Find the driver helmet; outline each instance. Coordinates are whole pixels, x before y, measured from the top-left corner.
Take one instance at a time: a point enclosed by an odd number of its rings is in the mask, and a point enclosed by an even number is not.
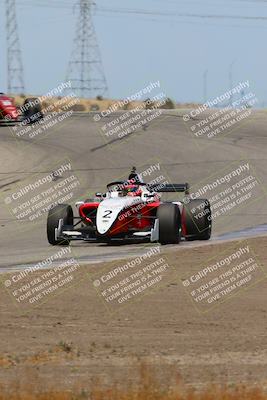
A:
[[[126,186],[125,186],[123,190],[125,196],[128,195],[133,197],[137,196],[141,196],[141,190],[139,186],[137,185],[130,184]]]

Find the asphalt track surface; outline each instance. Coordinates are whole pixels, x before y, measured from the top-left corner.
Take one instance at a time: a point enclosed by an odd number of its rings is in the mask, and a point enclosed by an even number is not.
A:
[[[174,183],[188,182],[192,185],[197,185],[214,174],[220,176],[221,172],[245,162],[250,162],[260,184],[260,189],[255,199],[247,205],[235,208],[214,223],[212,241],[236,239],[266,233],[266,226],[256,227],[267,222],[267,206],[266,202],[267,184],[267,154],[266,150],[267,136],[267,113],[263,111],[255,111],[247,118],[222,134],[210,139],[203,137],[196,138],[188,128],[183,120],[183,111],[164,111],[164,113],[145,127],[119,140],[115,135],[106,137],[102,128],[106,123],[115,119],[120,114],[101,119],[98,123],[94,121],[95,114],[85,115],[77,114],[59,123],[34,139],[23,136],[17,138],[11,127],[0,127],[0,186],[1,190],[0,225],[1,232],[0,251],[0,267],[1,271],[31,264],[46,258],[55,252],[55,248],[48,245],[46,237],[46,214],[32,222],[26,219],[18,220],[12,213],[9,205],[5,204],[5,198],[36,179],[51,173],[62,160],[70,160],[73,173],[78,176],[80,183],[70,203],[87,198],[96,191],[103,191],[106,183],[126,177],[133,164],[143,171],[160,162],[161,173]],[[115,245],[91,244],[79,242],[72,242],[73,255],[82,262],[93,262],[139,255],[148,244]],[[179,246],[206,246],[206,242],[182,242]],[[154,172],[153,178],[160,172]],[[171,250],[173,246],[164,247]]]

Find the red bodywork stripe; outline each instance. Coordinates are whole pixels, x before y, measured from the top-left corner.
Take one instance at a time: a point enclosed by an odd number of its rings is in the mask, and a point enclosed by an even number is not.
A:
[[[186,224],[185,219],[185,208],[183,207],[181,219],[182,229],[182,236],[186,236],[187,234]]]
[[[79,212],[80,216],[84,219],[89,223],[90,223],[91,225],[92,221],[89,217],[88,218],[85,212],[86,210],[88,211],[92,211],[98,208],[98,207],[100,203],[98,202],[91,202],[93,203],[88,203],[82,204],[79,208]]]

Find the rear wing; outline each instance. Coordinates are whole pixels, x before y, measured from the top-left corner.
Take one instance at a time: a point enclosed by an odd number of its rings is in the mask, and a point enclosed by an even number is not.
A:
[[[148,185],[148,187],[151,191],[164,193],[179,192],[184,192],[185,194],[189,194],[189,185],[188,183],[176,184],[171,184],[167,183],[169,184],[156,184]]]

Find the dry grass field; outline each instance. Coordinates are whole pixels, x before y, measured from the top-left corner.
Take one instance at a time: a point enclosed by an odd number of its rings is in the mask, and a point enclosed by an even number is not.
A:
[[[108,109],[121,100],[117,99],[108,99],[102,98],[104,99],[78,99],[77,104],[71,108],[75,111],[83,112],[98,111],[103,111]],[[199,105],[192,103],[188,103],[184,104],[180,103],[175,104],[171,99],[169,103],[170,108],[182,109],[186,109],[195,108]],[[63,98],[59,97],[57,98],[53,98],[45,100],[43,104],[44,108],[52,104],[54,105],[54,111],[59,111],[60,106],[57,106],[57,102],[58,102]],[[35,97],[39,97],[35,95],[15,96],[9,95],[14,98],[15,103],[17,106],[21,106],[26,98]],[[124,109],[130,110],[137,109],[144,106],[144,103],[140,101],[133,101],[127,105]],[[163,108],[169,108],[168,106]]]
[[[197,271],[199,264],[204,265],[207,259],[232,249],[233,242],[188,249],[184,248],[166,253],[177,274],[172,280],[113,314],[107,312],[88,276],[78,284],[55,296],[51,296],[48,301],[28,311],[16,306],[2,284],[0,291],[1,300],[0,309],[0,400],[72,400],[77,399],[110,400],[267,400],[265,393],[267,389],[266,324],[267,313],[266,296],[266,278],[204,314],[197,311],[181,283],[188,275],[188,271]],[[267,237],[245,240],[253,250],[265,270],[267,260],[266,251]],[[100,270],[110,268],[110,263],[85,265],[85,271],[94,276]],[[1,277],[6,280],[7,275]]]
[[[248,387],[241,385],[229,387],[225,386],[209,386],[200,390],[196,390],[193,388],[186,388],[180,380],[179,376],[172,376],[172,388],[168,387],[166,383],[163,385],[159,382],[157,376],[151,367],[144,365],[140,365],[139,370],[139,381],[133,386],[122,389],[120,384],[115,383],[108,387],[103,387],[97,378],[89,390],[80,389],[78,381],[75,388],[69,391],[53,390],[45,391],[45,383],[36,381],[23,386],[14,381],[13,387],[7,390],[0,387],[0,400],[266,400],[267,396],[262,390],[254,387]],[[29,376],[29,382],[32,377]]]

